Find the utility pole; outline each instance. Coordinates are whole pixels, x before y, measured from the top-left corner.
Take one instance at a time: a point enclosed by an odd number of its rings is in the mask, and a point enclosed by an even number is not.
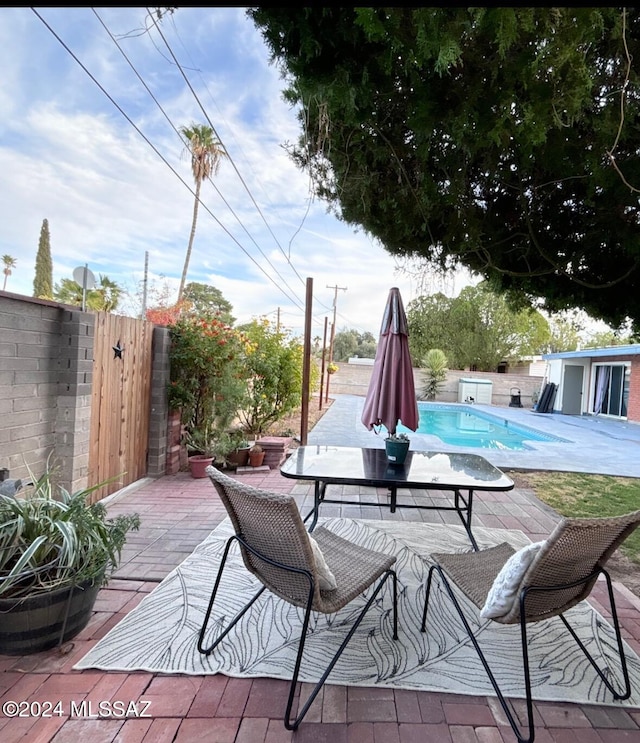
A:
[[[325,370],[326,352],[326,348],[327,328],[328,320],[326,316],[324,319],[324,329],[322,347],[321,372],[320,388],[319,405],[319,410],[322,410],[323,403],[324,389]]]
[[[331,329],[329,351],[329,363],[333,363],[333,349],[335,334],[336,315],[337,307],[337,296],[338,290],[346,291],[348,287],[331,286],[327,285],[326,288],[334,288],[333,313],[333,321]],[[325,401],[328,401],[329,391],[329,379],[330,375],[327,375],[327,379]]]
[[[306,285],[305,320],[303,362],[302,397],[301,419],[300,436],[300,442],[303,447],[307,444],[310,383],[311,345],[311,326],[312,312],[313,290],[313,278],[307,278]]]

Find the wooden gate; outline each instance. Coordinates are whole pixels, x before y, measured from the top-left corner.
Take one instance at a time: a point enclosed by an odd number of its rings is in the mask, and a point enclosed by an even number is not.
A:
[[[93,493],[92,502],[99,500],[146,475],[149,434],[150,392],[152,365],[152,338],[153,324],[146,321],[101,312],[96,314],[89,452],[89,486],[111,479],[108,484]]]

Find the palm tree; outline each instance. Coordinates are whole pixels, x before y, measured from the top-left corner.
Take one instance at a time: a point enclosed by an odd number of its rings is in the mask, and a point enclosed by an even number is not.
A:
[[[122,292],[122,288],[107,276],[100,274],[98,286],[86,292],[85,301],[86,309],[94,311],[112,312],[117,308]],[[56,283],[54,287],[54,298],[59,302],[70,305],[82,307],[83,302],[83,287],[73,279],[63,278],[60,283]]]
[[[2,261],[4,265],[3,272],[4,274],[3,291],[5,291],[8,277],[12,274],[12,270],[16,265],[16,259],[6,253],[2,258]]]
[[[221,159],[227,154],[224,149],[221,142],[215,137],[212,129],[205,125],[193,124],[189,127],[184,126],[179,129],[187,141],[186,152],[190,154],[192,171],[196,187],[191,230],[178,295],[178,302],[180,302],[183,293],[195,235],[200,197],[201,184],[205,180],[218,172]]]

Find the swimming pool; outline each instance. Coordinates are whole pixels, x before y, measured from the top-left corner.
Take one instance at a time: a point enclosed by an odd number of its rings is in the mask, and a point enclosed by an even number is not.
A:
[[[415,433],[435,435],[445,443],[456,446],[473,447],[487,449],[516,450],[532,450],[531,446],[527,445],[525,441],[556,442],[566,442],[565,439],[533,429],[476,409],[471,406],[435,403],[419,402],[419,426]],[[398,425],[398,431],[414,433],[402,425]]]

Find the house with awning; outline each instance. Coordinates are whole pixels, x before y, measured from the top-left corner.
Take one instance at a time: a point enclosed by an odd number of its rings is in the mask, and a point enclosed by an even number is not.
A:
[[[555,395],[552,405],[553,412],[569,415],[597,415],[640,423],[640,344],[545,354],[542,358],[548,363],[544,382],[555,386]]]

